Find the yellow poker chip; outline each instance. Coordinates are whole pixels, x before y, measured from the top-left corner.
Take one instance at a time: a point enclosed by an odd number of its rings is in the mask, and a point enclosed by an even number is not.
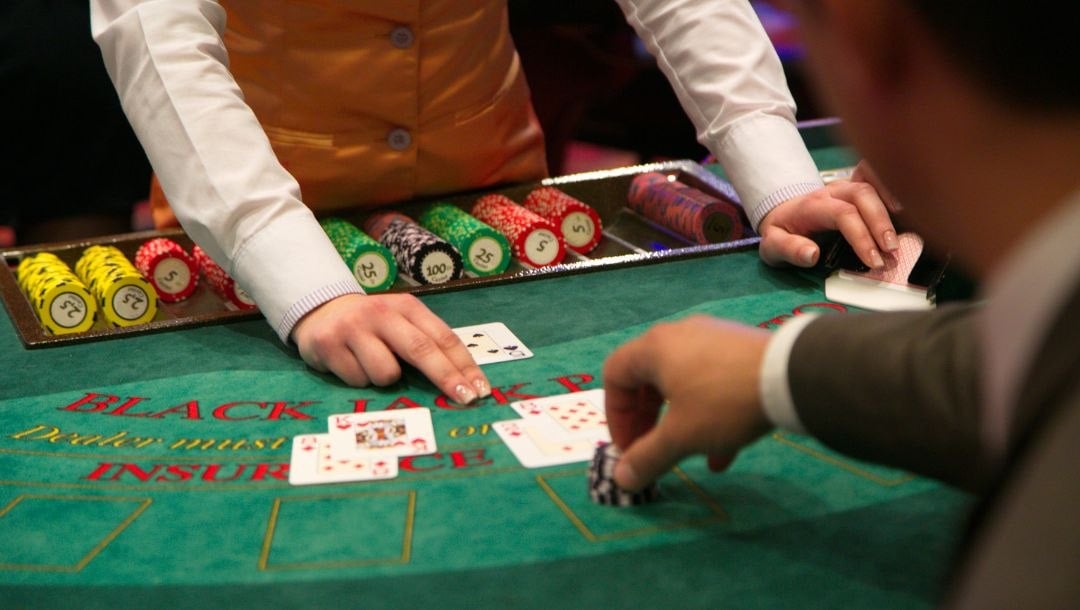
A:
[[[95,321],[97,308],[93,297],[81,280],[61,259],[52,253],[42,252],[21,261],[17,269],[19,283],[37,314],[43,328],[55,335],[84,332],[90,329]]]
[[[99,299],[104,317],[110,322],[118,326],[131,326],[150,322],[157,315],[157,300],[156,293],[150,283],[140,276],[120,278],[108,284],[100,294]]]
[[[66,283],[52,287],[46,291],[35,305],[38,314],[43,326],[55,335],[86,332],[93,326],[97,309],[93,299],[88,291],[80,285],[72,283]]]
[[[76,265],[76,271],[94,296],[103,317],[111,324],[123,327],[144,324],[154,319],[157,313],[157,294],[152,286],[118,248],[111,246],[91,246],[85,250]]]

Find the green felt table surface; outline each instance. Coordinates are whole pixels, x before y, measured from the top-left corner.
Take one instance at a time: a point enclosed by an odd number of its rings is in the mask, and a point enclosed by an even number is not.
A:
[[[817,280],[766,267],[749,251],[427,295],[422,300],[453,327],[502,320],[535,354],[535,358],[486,366],[497,394],[466,408],[448,401],[413,370],[391,388],[355,389],[309,369],[258,320],[43,349],[25,350],[7,318],[0,322],[0,607],[397,607],[482,607],[923,608],[933,607],[970,499],[934,482],[839,456],[806,437],[772,433],[742,452],[726,474],[709,473],[701,458],[690,458],[661,480],[662,501],[645,507],[621,509],[591,505],[585,490],[584,464],[525,470],[489,427],[492,422],[517,417],[507,404],[517,399],[599,387],[602,360],[614,347],[656,322],[704,312],[756,325],[811,309],[831,313]],[[439,453],[402,462],[400,477],[388,481],[297,487],[282,479],[293,435],[325,431],[330,414],[415,406],[431,407]]]

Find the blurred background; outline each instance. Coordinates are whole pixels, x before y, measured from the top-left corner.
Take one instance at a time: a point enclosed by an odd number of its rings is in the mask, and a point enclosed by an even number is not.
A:
[[[0,117],[4,117],[8,149],[3,166],[4,203],[0,212],[0,247],[57,241],[151,228],[145,204],[151,170],[122,112],[90,33],[87,0],[2,0],[0,8]],[[552,176],[668,159],[704,159],[709,153],[696,142],[694,131],[665,79],[612,0],[580,0],[570,3],[541,0],[509,0],[511,26],[531,88],[537,113],[546,135],[549,167]],[[819,117],[800,77],[800,52],[790,16],[766,1],[752,2],[784,64],[802,121]]]

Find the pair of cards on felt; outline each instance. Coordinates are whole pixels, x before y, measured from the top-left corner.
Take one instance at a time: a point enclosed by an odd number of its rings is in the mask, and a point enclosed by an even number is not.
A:
[[[429,409],[412,409],[405,411],[330,415],[327,434],[300,435],[294,438],[289,474],[290,482],[295,485],[389,479],[398,476],[398,456],[435,453],[436,445]],[[453,329],[479,365],[533,357],[532,353],[503,323],[490,323]]]
[[[430,409],[412,408],[403,410],[333,415],[328,420],[329,433],[296,436],[293,441],[289,478],[290,484],[297,485],[391,479],[398,475],[398,456],[433,454],[437,449]],[[603,402],[604,392],[598,389],[510,403],[511,408],[521,417],[494,423],[492,427],[522,465],[529,469],[591,460],[597,445],[610,442]]]

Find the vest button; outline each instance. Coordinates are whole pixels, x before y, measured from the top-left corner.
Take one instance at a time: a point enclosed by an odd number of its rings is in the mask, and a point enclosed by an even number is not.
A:
[[[403,128],[395,128],[388,133],[387,142],[390,148],[399,151],[404,150],[410,146],[411,142],[411,135],[409,131]]]
[[[410,48],[414,41],[414,35],[412,30],[405,26],[400,26],[393,29],[390,34],[390,40],[392,45],[397,48],[402,49]]]

